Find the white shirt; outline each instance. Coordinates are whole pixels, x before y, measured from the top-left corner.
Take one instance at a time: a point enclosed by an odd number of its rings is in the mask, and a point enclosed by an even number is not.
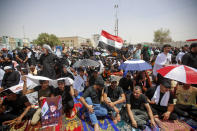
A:
[[[141,49],[137,50],[135,53],[134,55],[133,53],[133,59],[141,59]],[[135,47],[134,52],[136,49]]]
[[[75,88],[78,92],[82,92],[83,91],[85,86],[85,82],[87,81],[87,78],[84,74],[83,78],[79,75],[78,74],[75,78],[73,86],[74,90]]]
[[[5,73],[5,71],[0,68],[0,82],[2,80]]]
[[[182,58],[185,53],[183,52],[179,52],[177,56],[176,57],[176,58],[177,64],[179,60],[180,62]]]
[[[32,51],[28,52],[27,56],[29,57],[27,58],[31,58],[32,52],[30,52]]]
[[[153,75],[156,76],[157,76],[157,70],[161,69],[165,64],[170,64],[171,60],[171,55],[169,52],[166,56],[163,52],[159,54],[156,59],[155,62],[153,69]]]

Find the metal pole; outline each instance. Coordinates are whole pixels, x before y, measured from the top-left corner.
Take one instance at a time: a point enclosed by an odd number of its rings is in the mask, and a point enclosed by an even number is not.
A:
[[[118,10],[118,4],[115,4],[114,8],[115,10],[115,28],[114,32],[115,30],[115,35],[118,36],[118,14],[117,16]]]

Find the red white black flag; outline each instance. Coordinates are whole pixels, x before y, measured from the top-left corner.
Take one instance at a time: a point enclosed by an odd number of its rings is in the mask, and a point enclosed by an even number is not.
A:
[[[103,30],[102,30],[98,46],[102,48],[104,48],[110,51],[116,49],[121,49],[123,45],[123,41],[122,38],[121,38],[117,36],[112,35],[107,32]]]

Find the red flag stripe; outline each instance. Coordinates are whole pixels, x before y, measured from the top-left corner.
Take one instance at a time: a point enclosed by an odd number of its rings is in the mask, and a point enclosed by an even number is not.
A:
[[[197,39],[188,39],[190,40],[185,40],[189,42],[190,41],[197,41]]]
[[[102,31],[101,35],[107,38],[108,39],[116,41],[120,43],[124,43],[123,42],[122,38],[121,38],[117,36],[112,35],[107,32],[103,30]]]
[[[197,73],[197,72],[196,72],[190,68],[186,67],[187,66],[184,66],[186,73],[186,80],[188,84],[196,83]],[[188,75],[189,73],[190,75]],[[191,72],[193,73],[190,73]],[[193,75],[191,75],[191,74],[192,74]]]

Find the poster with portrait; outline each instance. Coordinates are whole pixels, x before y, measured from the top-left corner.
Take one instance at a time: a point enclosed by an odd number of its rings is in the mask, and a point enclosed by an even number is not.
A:
[[[58,96],[54,97],[48,97],[44,99],[42,103],[41,114],[41,120],[42,126],[43,128],[51,126],[57,126],[60,121],[62,117],[62,100],[61,96]]]

